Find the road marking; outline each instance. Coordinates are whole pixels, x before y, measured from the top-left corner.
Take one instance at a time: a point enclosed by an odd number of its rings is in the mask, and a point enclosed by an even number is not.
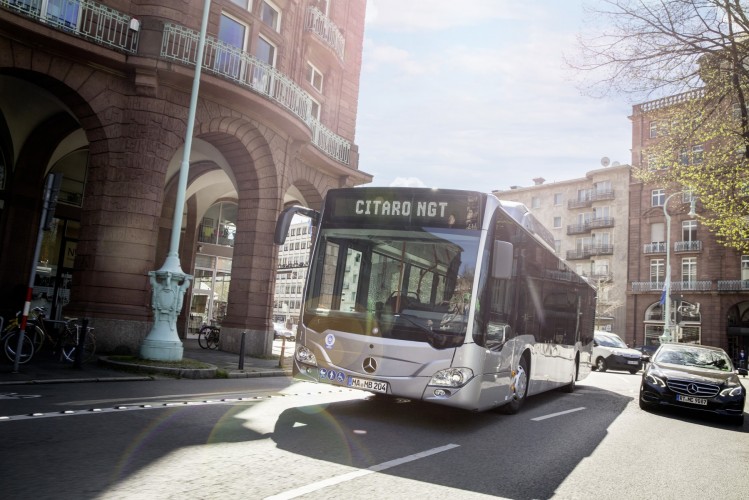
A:
[[[320,490],[324,488],[345,482],[377,472],[379,472],[387,469],[449,450],[461,446],[456,444],[450,444],[432,449],[372,466],[366,469],[359,470],[317,482],[265,498],[265,500],[284,500],[296,498],[302,495]]]
[[[551,418],[579,411],[586,409],[586,407],[578,407],[580,408],[576,408],[568,410],[547,415],[539,417],[534,418],[530,419],[533,421],[540,421]]]

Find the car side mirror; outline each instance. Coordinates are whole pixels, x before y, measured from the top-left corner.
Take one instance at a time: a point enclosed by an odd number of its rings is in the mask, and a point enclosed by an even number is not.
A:
[[[749,373],[749,371],[745,368],[739,368],[737,371],[738,374],[743,376],[747,376]]]
[[[649,355],[643,354],[641,357],[642,361],[644,362],[648,362],[650,361],[650,357]]]

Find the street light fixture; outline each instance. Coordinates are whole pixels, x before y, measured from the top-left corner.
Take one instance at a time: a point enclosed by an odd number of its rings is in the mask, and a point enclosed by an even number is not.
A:
[[[670,262],[671,218],[667,211],[667,206],[670,199],[677,195],[682,195],[686,193],[691,193],[691,191],[682,191],[671,194],[667,197],[663,205],[663,210],[666,220],[666,274],[664,286],[665,301],[664,306],[664,323],[663,334],[660,338],[661,343],[669,342],[673,341],[673,336],[671,332],[671,270]],[[690,203],[690,210],[688,214],[692,219],[696,216],[696,204],[697,198],[692,195]]]

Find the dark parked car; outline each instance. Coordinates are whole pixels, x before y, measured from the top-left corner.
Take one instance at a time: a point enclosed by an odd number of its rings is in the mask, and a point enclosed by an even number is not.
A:
[[[711,413],[729,418],[737,425],[742,425],[744,420],[743,409],[745,404],[746,392],[737,375],[747,373],[744,369],[736,370],[726,352],[722,348],[690,344],[663,344],[656,352],[644,372],[640,389],[639,402],[641,408],[646,410],[664,406]]]

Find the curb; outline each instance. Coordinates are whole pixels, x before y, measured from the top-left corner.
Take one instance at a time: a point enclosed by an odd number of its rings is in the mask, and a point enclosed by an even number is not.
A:
[[[153,380],[153,377],[143,376],[124,376],[122,377],[100,377],[80,378],[58,379],[36,379],[28,380],[6,381],[0,382],[0,386],[11,385],[32,385],[53,384],[91,382],[121,382],[144,381],[148,381]]]
[[[204,379],[216,378],[218,370],[216,366],[212,365],[208,368],[193,368],[189,369],[183,368],[163,367],[122,362],[114,361],[105,356],[99,356],[99,363],[107,366],[114,367],[122,370],[140,372],[154,374],[160,374],[172,376],[177,378]]]

